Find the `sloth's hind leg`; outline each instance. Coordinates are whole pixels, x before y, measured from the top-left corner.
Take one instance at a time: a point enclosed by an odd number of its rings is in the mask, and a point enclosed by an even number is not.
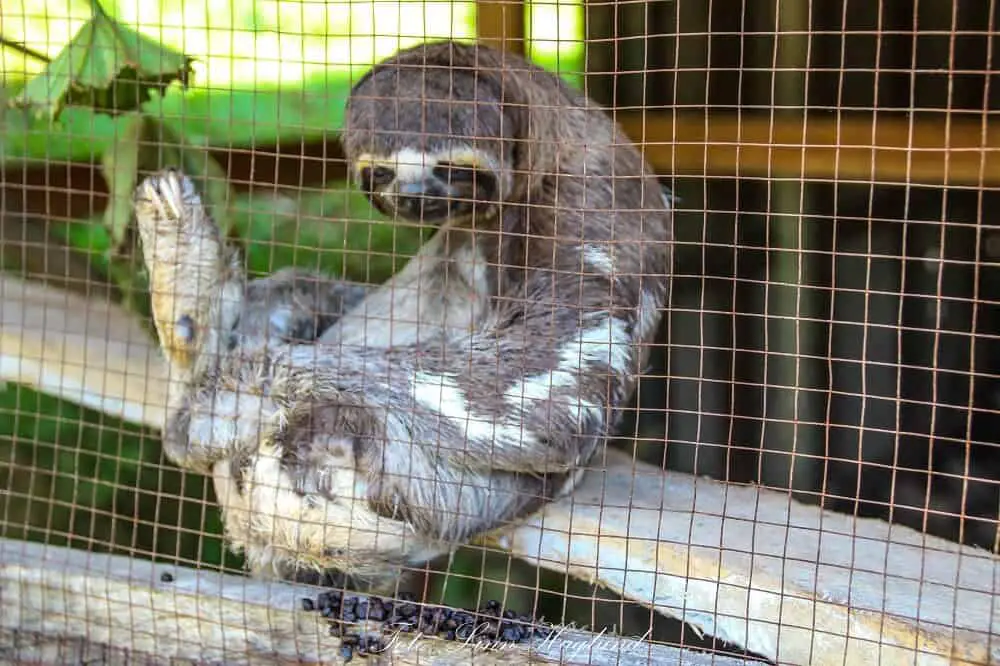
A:
[[[205,208],[190,178],[175,169],[165,169],[145,179],[136,189],[133,204],[143,252],[144,262],[149,275],[153,314],[161,345],[171,365],[183,375],[198,374],[197,363],[208,354],[218,354],[242,307],[244,278],[235,252],[226,245],[216,225]]]

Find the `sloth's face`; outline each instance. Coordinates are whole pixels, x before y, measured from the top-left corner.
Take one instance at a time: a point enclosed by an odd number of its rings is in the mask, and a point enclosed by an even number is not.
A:
[[[359,185],[374,206],[383,214],[423,223],[440,224],[446,221],[488,215],[495,209],[501,190],[501,185],[493,159],[483,153],[463,148],[432,153],[403,149],[386,156],[363,154],[355,162],[355,176]]]

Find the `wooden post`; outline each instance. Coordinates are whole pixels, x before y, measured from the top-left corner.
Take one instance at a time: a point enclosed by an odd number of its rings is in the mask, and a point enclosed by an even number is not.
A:
[[[477,14],[476,23],[479,40],[485,44],[518,54],[524,54],[526,49],[525,40],[525,3],[519,0],[499,0],[485,1],[479,0],[477,4]]]

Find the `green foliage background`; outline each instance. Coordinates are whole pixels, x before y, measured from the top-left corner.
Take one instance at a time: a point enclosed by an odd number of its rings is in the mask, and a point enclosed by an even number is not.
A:
[[[179,0],[121,0],[101,5],[108,16],[148,38],[193,58],[193,82],[187,91],[176,85],[142,103],[140,113],[162,125],[175,146],[208,161],[206,147],[237,149],[326,140],[338,132],[352,77],[401,47],[433,37],[472,38],[476,32],[473,2],[374,2],[314,3],[297,0],[205,0],[204,4]],[[162,459],[157,434],[20,386],[0,386],[0,524],[0,535],[100,551],[114,551],[202,566],[240,567],[241,561],[223,546],[215,501],[204,476],[184,474]],[[293,264],[357,280],[383,282],[412,255],[430,230],[390,225],[344,182],[330,182],[320,191],[235,193],[222,189],[230,236],[242,245],[250,272],[263,275]],[[58,117],[10,104],[90,19],[95,8],[86,0],[4,0],[0,7],[0,164],[5,173],[71,161],[101,164],[113,175],[136,164],[122,165],[123,134],[134,130],[134,115],[110,115],[71,98]],[[118,246],[129,222],[125,216],[96,211],[87,220],[47,220],[51,234],[87,256],[97,272],[120,287],[127,305],[142,314],[148,298],[134,258]],[[432,588],[451,604],[470,606],[492,596],[531,609],[540,583],[536,571],[469,550],[452,561],[449,575],[433,577]],[[528,20],[534,38],[530,50],[535,60],[577,82],[582,68],[582,5],[570,3],[530,6]],[[521,592],[499,584],[521,582]],[[208,164],[205,177],[218,173]]]
[[[239,148],[271,145],[283,141],[313,141],[335,135],[342,125],[344,104],[353,78],[396,50],[432,38],[472,39],[475,35],[475,3],[443,0],[357,2],[313,2],[305,0],[206,0],[202,3],[179,0],[108,0],[101,4],[108,15],[146,36],[195,59],[194,80],[188,92],[155,98],[143,108],[192,145]],[[116,119],[81,108],[70,108],[56,127],[40,119],[8,118],[0,149],[0,163],[25,159],[90,160],[101,154],[117,133]],[[5,0],[0,6],[0,35],[51,58],[55,56],[92,15],[90,0]],[[579,83],[583,65],[583,15],[580,0],[563,0],[557,3],[529,3],[527,21],[532,37],[528,50],[535,61]],[[44,68],[44,62],[9,48],[0,48],[0,82],[13,90]]]

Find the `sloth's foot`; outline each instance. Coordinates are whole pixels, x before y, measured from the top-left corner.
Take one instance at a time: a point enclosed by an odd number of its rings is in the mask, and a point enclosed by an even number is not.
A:
[[[242,290],[226,288],[239,285],[241,273],[233,252],[225,246],[218,229],[205,208],[192,180],[176,169],[167,168],[143,180],[134,192],[133,205],[142,246],[145,265],[149,274],[153,313],[162,346],[171,362],[183,368],[189,368],[206,341],[209,329],[227,326],[242,306]]]

